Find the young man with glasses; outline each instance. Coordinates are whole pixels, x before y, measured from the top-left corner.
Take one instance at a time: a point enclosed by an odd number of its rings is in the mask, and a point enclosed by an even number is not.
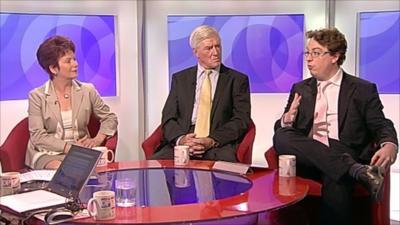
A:
[[[351,199],[354,182],[360,182],[369,190],[373,199],[380,199],[382,187],[384,170],[396,161],[398,145],[397,135],[392,122],[383,115],[383,108],[375,84],[348,74],[341,67],[344,61],[347,48],[347,43],[344,35],[335,28],[310,31],[306,33],[308,40],[304,55],[307,65],[312,77],[293,85],[286,108],[282,117],[275,125],[274,146],[279,155],[286,154],[296,155],[298,175],[317,180],[322,182],[322,193],[321,224],[349,224],[351,220]]]

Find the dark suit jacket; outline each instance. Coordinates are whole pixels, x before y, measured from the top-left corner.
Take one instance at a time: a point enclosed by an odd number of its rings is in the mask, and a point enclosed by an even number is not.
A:
[[[244,135],[247,131],[250,118],[250,98],[248,77],[241,73],[221,65],[220,72],[214,97],[212,104],[210,132],[209,136],[218,142],[222,146],[229,143],[239,143]],[[190,131],[192,114],[194,105],[196,84],[197,64],[196,66],[188,68],[173,75],[170,92],[162,112],[162,126],[165,142],[173,145],[178,137],[186,134]]]
[[[340,89],[338,104],[338,126],[339,138],[341,142],[353,150],[355,154],[363,161],[369,161],[376,149],[373,149],[371,143],[375,143],[379,145],[385,142],[391,142],[397,144],[397,135],[392,122],[384,117],[383,110],[383,106],[380,100],[377,90],[376,85],[370,82],[361,79],[343,72],[343,77]],[[292,102],[296,92],[302,96],[297,116],[293,124],[293,128],[296,128],[307,136],[311,130],[313,125],[313,118],[316,100],[317,90],[317,82],[315,78],[309,78],[293,85],[285,111],[288,111]],[[275,130],[281,127],[281,120],[275,122]]]

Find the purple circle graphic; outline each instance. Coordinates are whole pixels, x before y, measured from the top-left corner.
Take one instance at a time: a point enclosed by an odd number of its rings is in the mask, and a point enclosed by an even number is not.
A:
[[[293,83],[301,80],[303,68],[302,57],[304,38],[304,15],[249,15],[243,16],[239,15],[225,16],[168,16],[169,49],[169,62],[170,80],[173,73],[196,64],[196,60],[188,43],[190,34],[193,29],[199,25],[206,24],[214,27],[219,31],[222,41],[223,52],[222,55],[224,64],[248,75],[249,77],[252,93],[284,93],[289,92]]]
[[[79,64],[78,71],[78,79],[84,82],[94,83],[101,96],[116,96],[116,72],[115,49],[114,16],[53,15],[26,14],[6,13],[0,13],[0,19],[1,30],[0,35],[1,44],[0,73],[0,85],[1,89],[0,96],[0,100],[10,100],[27,99],[30,90],[41,85],[48,79],[48,75],[38,64],[36,58],[36,51],[40,44],[47,38],[56,34],[66,36],[73,40],[76,46],[76,56]]]

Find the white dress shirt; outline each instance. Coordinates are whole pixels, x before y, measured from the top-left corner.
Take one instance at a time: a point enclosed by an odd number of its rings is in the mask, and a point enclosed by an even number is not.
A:
[[[328,133],[328,137],[334,139],[339,140],[338,127],[338,103],[341,81],[342,83],[343,73],[342,69],[339,69],[337,72],[329,81],[331,84],[328,85],[325,90],[324,93],[327,99],[328,106],[327,113]],[[281,119],[281,126],[284,127],[288,127],[293,125],[291,123],[287,124],[283,123],[283,115]],[[309,138],[313,136],[313,131],[311,130],[309,134]],[[320,81],[317,81],[317,86],[319,85]]]
[[[328,136],[329,138],[339,140],[338,127],[338,108],[340,87],[342,80],[343,76],[343,72],[341,68],[337,72],[329,81],[331,84],[326,87],[325,92],[324,92],[327,99],[328,106],[327,113]]]

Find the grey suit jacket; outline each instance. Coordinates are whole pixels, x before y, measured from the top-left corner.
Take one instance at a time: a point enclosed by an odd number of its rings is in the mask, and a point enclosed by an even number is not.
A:
[[[397,135],[392,122],[384,117],[383,111],[383,107],[378,94],[376,85],[367,81],[348,74],[343,71],[343,77],[340,89],[338,103],[338,129],[340,141],[353,150],[355,155],[359,156],[360,160],[369,161],[376,149],[371,148],[373,142],[379,145],[385,142],[392,142],[398,146]],[[306,135],[310,133],[313,123],[313,118],[316,100],[317,90],[317,82],[315,78],[309,78],[293,85],[285,111],[288,111],[293,100],[295,92],[302,96],[296,119],[292,126]],[[279,119],[275,124],[275,130],[282,126]]]
[[[30,139],[27,148],[27,152],[25,160],[25,164],[32,168],[39,157],[44,154],[53,155],[61,154],[64,151],[65,141],[63,141],[64,131],[60,108],[57,99],[53,86],[51,81],[47,81],[44,85],[33,90],[29,94],[29,107],[28,111],[29,117],[29,125]],[[105,104],[92,84],[84,83],[74,80],[71,91],[72,111],[72,119],[74,135],[74,140],[86,136],[91,137],[87,128],[91,114],[94,113],[99,119],[101,124],[99,132],[109,136],[114,135],[117,130],[117,118],[115,114],[111,112],[109,107]]]
[[[250,99],[249,82],[247,76],[234,70],[221,65],[214,98],[212,103],[211,116],[210,136],[218,142],[221,146],[230,143],[234,144],[240,142],[247,130],[250,119]],[[171,89],[162,113],[162,126],[164,137],[164,143],[174,144],[177,138],[189,132],[191,125],[191,121],[195,97],[197,66],[194,66],[174,74],[172,80]]]

